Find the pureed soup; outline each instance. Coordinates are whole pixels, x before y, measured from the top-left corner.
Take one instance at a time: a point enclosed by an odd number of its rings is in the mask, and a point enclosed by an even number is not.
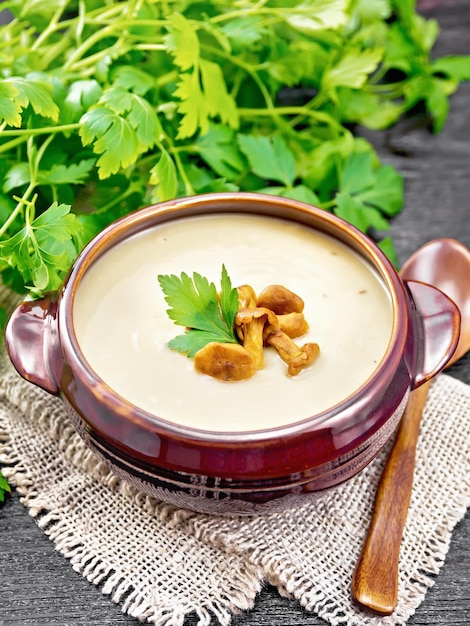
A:
[[[383,282],[370,264],[336,239],[302,225],[272,217],[238,214],[213,214],[170,221],[147,229],[114,246],[94,262],[81,279],[74,298],[73,322],[78,342],[87,361],[98,376],[123,398],[150,413],[179,424],[214,431],[248,431],[275,427],[302,420],[329,408],[347,398],[371,376],[385,354],[392,332],[393,314],[391,300]],[[234,287],[249,283],[257,294],[270,284],[280,284],[301,296],[305,303],[304,314],[311,329],[294,341],[299,345],[312,341],[320,345],[320,355],[310,367],[293,377],[287,376],[287,367],[273,348],[264,349],[264,367],[247,381],[223,382],[196,372],[193,360],[168,348],[168,341],[183,332],[167,315],[167,304],[157,278],[159,274],[199,273],[220,287],[221,268],[224,263]]]

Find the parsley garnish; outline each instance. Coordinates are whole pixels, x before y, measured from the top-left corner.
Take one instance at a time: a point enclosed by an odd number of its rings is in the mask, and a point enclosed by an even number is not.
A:
[[[167,311],[169,317],[177,324],[187,328],[185,333],[174,338],[168,343],[169,348],[186,354],[192,358],[202,348],[210,342],[239,343],[233,327],[238,308],[238,294],[237,289],[233,288],[225,267],[222,265],[221,286],[220,292],[218,296],[215,284],[195,271],[191,279],[184,271],[179,278],[177,275],[159,275],[158,280],[165,295],[165,300],[171,306]]]

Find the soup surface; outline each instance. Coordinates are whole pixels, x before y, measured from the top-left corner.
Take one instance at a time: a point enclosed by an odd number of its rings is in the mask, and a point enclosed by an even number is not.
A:
[[[389,294],[374,269],[358,255],[333,238],[303,226],[278,219],[252,215],[218,214],[183,219],[149,228],[104,253],[85,273],[74,297],[73,321],[78,341],[89,364],[102,380],[127,400],[153,414],[177,423],[214,431],[244,431],[275,427],[301,420],[337,404],[356,390],[374,372],[385,353],[391,336],[393,313]],[[321,354],[313,365],[294,377],[287,377],[287,367],[273,348],[265,348],[265,367],[248,380],[228,383],[197,373],[190,358],[167,348],[168,340],[185,331],[170,320],[166,312],[168,307],[157,279],[158,274],[199,273],[211,280],[219,290],[222,264],[226,266],[233,285],[251,284],[257,293],[270,284],[282,284],[302,297],[305,303],[304,315],[310,326],[309,333],[295,340],[299,345],[309,341],[320,344]]]

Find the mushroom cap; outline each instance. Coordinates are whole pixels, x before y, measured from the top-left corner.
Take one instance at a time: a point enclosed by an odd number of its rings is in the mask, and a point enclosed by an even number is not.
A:
[[[203,374],[209,375],[222,381],[230,382],[244,380],[252,377],[256,371],[255,360],[252,354],[240,344],[232,343],[210,342],[196,353],[194,359],[194,366],[197,371]]]
[[[240,308],[254,308],[257,306],[256,301],[257,300],[255,291],[249,284],[245,284],[238,287],[237,288]]]
[[[267,287],[258,295],[257,302],[257,306],[268,308],[278,315],[294,312],[301,313],[304,308],[304,302],[302,298],[287,288],[281,285],[274,284]]]
[[[267,323],[271,326],[275,327],[279,326],[276,315],[269,309],[262,307],[257,307],[255,308],[240,308],[237,313],[235,319],[235,325],[239,337],[243,340],[247,331],[253,326],[262,327]]]

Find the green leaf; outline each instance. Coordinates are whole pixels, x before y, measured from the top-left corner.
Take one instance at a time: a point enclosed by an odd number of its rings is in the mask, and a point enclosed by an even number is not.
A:
[[[342,120],[349,123],[358,123],[369,129],[376,130],[382,130],[388,128],[399,120],[403,112],[403,106],[397,102],[388,100],[371,92],[341,87],[337,89],[338,101],[338,107]]]
[[[286,197],[306,203],[315,206],[320,206],[320,200],[316,194],[308,187],[305,185],[298,185],[291,188],[288,188],[280,192],[280,195]]]
[[[22,121],[21,113],[29,104],[35,113],[44,117],[49,118],[53,121],[57,121],[59,116],[59,109],[52,98],[49,85],[44,82],[31,78],[18,76],[14,76],[0,81],[0,121],[3,120],[9,125],[20,128]]]
[[[124,117],[103,106],[97,106],[83,115],[81,121],[80,136],[84,146],[93,143],[93,151],[100,156],[97,162],[99,178],[105,178],[118,172],[121,167],[125,168],[134,163],[140,153],[140,148],[136,131],[128,120]]]
[[[156,186],[155,192],[152,195],[153,201],[163,201],[172,199],[177,196],[178,184],[177,170],[173,160],[166,150],[162,147],[160,157],[157,163],[150,171],[150,183]]]
[[[310,188],[305,185],[298,185],[293,187],[288,187],[270,186],[259,190],[260,193],[268,194],[291,198],[315,206],[320,206],[321,202],[317,195]]]
[[[414,107],[417,103],[426,99],[430,91],[433,78],[429,75],[417,74],[407,81],[404,90],[404,100],[408,109]]]
[[[10,485],[9,485],[7,481],[4,477],[0,471],[0,502],[3,502],[5,498],[5,493],[10,493],[11,491]]]
[[[178,13],[174,13],[170,17],[167,25],[168,35],[165,36],[164,41],[168,49],[173,56],[176,64],[184,71],[193,68],[197,62],[200,54],[199,41],[197,34],[189,21],[182,15]]]
[[[306,34],[314,34],[319,30],[337,28],[345,24],[348,18],[347,10],[348,4],[348,0],[306,0],[287,10],[283,16],[285,20],[292,28]]]
[[[234,98],[228,93],[222,70],[218,64],[201,59],[200,64],[201,77],[204,93],[211,95],[207,99],[207,114],[211,117],[219,117],[223,124],[226,124],[232,128],[237,129],[239,125],[239,117]]]
[[[8,315],[6,310],[2,307],[0,307],[0,332],[4,333],[3,332],[8,320]]]
[[[280,41],[271,47],[267,67],[270,76],[272,77],[282,85],[294,88],[301,83],[304,78],[308,81],[317,82],[318,78],[322,73],[327,60],[321,46],[309,43],[301,42],[297,44],[289,41]],[[303,64],[298,63],[299,58],[303,58]]]
[[[219,175],[230,180],[237,176],[243,169],[245,165],[237,144],[233,130],[222,124],[218,124],[210,123],[208,131],[197,139],[194,145],[201,157],[209,167]]]
[[[276,135],[271,139],[267,137],[259,135],[259,136],[239,134],[238,141],[240,148],[247,158],[251,168],[256,175],[267,180],[274,180],[282,183],[287,186],[292,186],[295,179],[296,171],[296,163],[295,158],[280,135]]]
[[[219,306],[215,284],[209,282],[206,278],[195,272],[191,278],[184,271],[180,277],[173,275],[159,275],[158,280],[165,295],[165,299],[171,308],[167,311],[169,316],[176,324],[201,330],[213,330],[214,323],[220,329],[224,328],[223,320],[220,315]]]
[[[391,237],[387,237],[378,242],[379,248],[383,251],[394,266],[398,271],[399,267],[399,261],[398,257],[393,241]]]
[[[20,127],[22,122],[21,113],[24,107],[27,106],[27,99],[18,98],[19,94],[18,89],[8,81],[4,80],[0,82],[0,122],[4,120],[9,126]]]
[[[448,116],[449,108],[449,100],[444,89],[443,83],[438,79],[434,79],[430,88],[429,93],[426,99],[426,107],[433,119],[433,131],[438,134],[442,129]]]
[[[342,170],[340,186],[341,191],[353,194],[365,188],[371,187],[375,181],[375,177],[373,169],[373,154],[368,151],[362,152],[354,152],[349,155]]]
[[[411,39],[407,31],[400,23],[396,22],[391,24],[388,30],[383,63],[383,69],[395,69],[403,71],[407,74],[411,72],[412,65],[420,56],[420,51]]]
[[[374,184],[367,189],[361,191],[361,199],[366,203],[379,208],[382,212],[391,217],[399,213],[403,209],[404,193],[403,177],[390,165],[384,165],[375,172],[375,177]]]
[[[322,86],[327,90],[340,86],[344,86],[359,89],[364,85],[369,75],[376,70],[383,57],[383,50],[379,49],[369,50],[363,51],[351,49],[346,51],[342,57],[328,70],[324,73]]]
[[[378,20],[386,20],[391,17],[392,11],[391,4],[391,0],[357,0],[354,5],[354,14],[358,16],[363,23],[374,22]]]
[[[232,284],[230,278],[224,265],[222,267],[220,298],[220,308],[225,322],[228,328],[232,329],[234,325],[235,319],[239,304],[238,295],[238,290],[232,287]]]
[[[22,187],[23,185],[27,185],[30,181],[30,168],[26,162],[20,162],[14,164],[8,171],[5,177],[3,187],[3,192],[8,192],[16,188]]]
[[[232,19],[220,27],[222,31],[228,38],[234,50],[239,51],[246,49],[250,49],[257,41],[258,43],[268,31],[262,21],[261,16],[247,14],[246,16]]]
[[[305,170],[303,177],[304,181],[311,189],[326,189],[329,193],[331,186],[336,189],[339,183],[337,174],[339,166],[356,147],[356,141],[350,133],[344,133],[342,136],[328,141],[323,141],[310,152],[308,161],[304,164]]]
[[[199,130],[203,134],[207,132],[209,126],[208,111],[206,99],[201,89],[198,70],[193,72],[181,74],[177,87],[175,91],[175,95],[180,101],[177,108],[182,117],[178,129],[177,139],[183,139],[191,137]]]
[[[60,115],[62,123],[70,123],[78,121],[85,111],[98,102],[102,94],[102,88],[96,80],[92,79],[74,81],[69,88],[60,111]]]
[[[70,213],[70,206],[54,203],[44,212],[10,238],[0,242],[0,257],[23,276],[26,288],[35,293],[58,289],[77,253],[71,238],[81,230],[75,215]]]
[[[78,163],[67,166],[62,164],[55,165],[48,171],[40,170],[38,173],[38,183],[41,185],[45,185],[84,184],[88,179],[88,177],[95,163],[96,159],[84,159]]]
[[[53,203],[48,210],[35,218],[31,225],[32,230],[36,232],[36,237],[49,238],[54,241],[68,241],[72,235],[76,233],[78,227],[75,215],[71,213],[71,207],[64,204]]]
[[[420,15],[415,13],[412,17],[411,22],[411,35],[422,51],[428,53],[432,48],[436,40],[439,33],[439,25],[437,21],[433,19],[426,19]]]
[[[127,91],[133,92],[141,96],[143,96],[155,86],[155,79],[152,75],[138,67],[128,65],[124,65],[116,68],[113,72],[112,76],[113,84],[118,87],[121,87]]]
[[[438,73],[446,75],[458,81],[466,81],[470,80],[470,56],[447,55],[449,56],[440,57],[431,63],[431,71],[434,73]]]
[[[212,342],[233,343],[220,338],[220,333],[202,330],[190,329],[183,334],[172,338],[167,344],[170,349],[177,351],[188,356],[188,358],[194,358],[195,354],[206,345]]]
[[[132,93],[121,87],[111,87],[104,92],[101,99],[101,103],[118,115],[124,115],[134,129],[140,145],[139,147],[142,152],[147,150],[155,146],[161,135],[162,131],[160,123],[156,112],[149,102],[137,94]]]
[[[226,179],[222,178],[216,178],[205,184],[201,186],[195,186],[195,191],[200,194],[207,193],[212,193],[231,192],[240,191],[240,188],[236,185],[227,181]]]
[[[378,231],[385,231],[389,229],[389,224],[379,210],[364,203],[361,197],[351,195],[340,191],[336,196],[336,206],[333,212],[346,221],[355,226],[365,234],[371,229]]]
[[[364,209],[364,205],[360,199],[343,192],[339,192],[336,196],[336,207],[333,212],[339,217],[351,224],[363,232],[367,232],[369,225],[368,217],[365,213]]]
[[[236,289],[232,289],[230,280],[223,265],[222,271],[220,301],[217,293],[215,285],[206,278],[195,272],[191,279],[184,271],[179,277],[175,275],[159,275],[158,280],[166,301],[170,307],[167,311],[168,316],[177,324],[183,326],[188,329],[184,335],[174,339],[169,343],[169,347],[183,352],[187,352],[189,356],[194,356],[195,352],[210,341],[238,343],[233,326],[233,322],[238,309],[238,297]],[[201,346],[201,337],[205,337],[205,343]]]

